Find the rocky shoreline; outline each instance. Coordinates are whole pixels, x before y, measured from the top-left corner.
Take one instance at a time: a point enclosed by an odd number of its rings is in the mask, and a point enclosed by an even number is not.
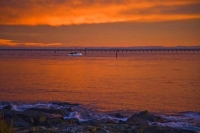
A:
[[[160,126],[156,124],[157,122],[162,123],[167,120],[165,119],[150,113],[148,111],[144,111],[134,114],[125,121],[120,120],[117,122],[113,120],[109,119],[95,119],[84,121],[80,121],[79,119],[71,117],[65,117],[76,111],[73,107],[78,106],[78,104],[62,103],[52,103],[64,107],[62,108],[53,108],[55,107],[47,108],[41,108],[35,107],[31,108],[21,111],[13,110],[11,105],[4,106],[1,110],[3,117],[8,123],[12,123],[14,130],[18,133],[197,133],[197,131],[191,130],[180,129],[176,129],[171,127],[164,126]],[[117,112],[115,115],[116,118],[124,118],[124,116]]]

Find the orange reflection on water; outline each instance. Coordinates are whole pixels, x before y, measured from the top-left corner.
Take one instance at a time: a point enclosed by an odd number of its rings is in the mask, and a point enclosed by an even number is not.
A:
[[[173,53],[175,54],[156,53],[142,54],[138,53],[133,56],[127,57],[121,57],[117,59],[111,56],[107,57],[66,57],[66,55],[60,55],[56,56],[51,54],[44,54],[42,58],[37,57],[32,59],[29,57],[13,59],[0,59],[0,70],[1,68],[0,77],[1,90],[0,99],[2,101],[65,101],[91,105],[100,110],[143,110],[145,109],[156,112],[177,112],[189,110],[195,111],[199,111],[200,104],[199,99],[200,90],[199,89],[200,84],[199,82],[200,76],[198,72],[200,67],[199,54],[187,54]]]

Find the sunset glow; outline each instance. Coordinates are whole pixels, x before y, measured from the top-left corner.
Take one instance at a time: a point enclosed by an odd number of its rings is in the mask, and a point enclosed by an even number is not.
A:
[[[200,40],[198,38],[199,34],[200,4],[199,0],[168,0],[164,1],[156,0],[140,0],[142,1],[134,0],[99,0],[95,1],[87,0],[41,0],[43,1],[35,0],[0,0],[0,24],[1,28],[0,35],[0,46],[75,46],[142,46],[156,45],[167,46],[177,46],[182,45],[186,46],[199,45]],[[113,40],[113,36],[116,36],[116,31],[120,30],[124,28],[123,24],[128,25],[133,24],[126,31],[122,30],[123,33],[118,41]],[[175,40],[172,33],[166,35],[165,30],[163,30],[169,26],[170,32],[177,32]],[[6,29],[13,26],[20,27],[26,27],[22,29],[18,28],[14,31]],[[117,25],[107,31],[106,26],[108,24],[113,25],[111,24]],[[60,31],[60,26],[68,27],[71,30]],[[46,34],[51,34],[47,31],[51,31],[52,36],[58,37],[56,38],[48,38]],[[44,30],[40,31],[39,27],[42,26],[51,26]],[[157,24],[162,26],[162,30],[156,29],[157,27],[151,25]],[[156,38],[158,30],[163,38],[154,39]],[[140,37],[134,38],[136,36],[142,36],[140,32],[142,30],[145,39]],[[181,25],[184,24],[179,30],[176,25]],[[137,24],[141,24],[140,28],[137,30]],[[93,35],[98,32],[98,37]],[[151,33],[151,37],[148,36],[147,33]],[[192,25],[187,23],[192,21]],[[172,22],[174,27],[170,27]],[[101,30],[97,27],[102,26]],[[143,27],[147,27],[144,31]],[[94,38],[95,42],[90,38]],[[85,25],[87,27],[82,29]],[[28,38],[24,37],[28,35]],[[182,41],[183,37],[185,41]],[[103,38],[104,42],[101,42]]]
[[[161,1],[155,0],[151,1],[145,0],[141,1],[133,0],[117,0],[119,1],[111,0],[100,0],[96,1],[82,0],[73,0],[69,1],[65,0],[58,1],[52,0],[54,1],[45,0],[41,1],[35,0],[27,0],[29,1],[20,0],[18,1],[13,0],[9,1],[1,1],[1,5],[0,12],[1,12],[0,19],[0,24],[12,24],[19,25],[17,24],[26,25],[35,25],[39,24],[46,25],[61,25],[82,24],[89,23],[87,24],[96,23],[119,22],[135,21],[138,22],[149,22],[175,20],[187,19],[196,18],[200,18],[200,13],[194,13],[198,8],[200,4],[198,0],[193,0],[189,1],[185,0],[173,0]]]
[[[0,133],[13,133],[17,132],[22,133],[43,133],[41,132],[56,133],[66,132],[73,133],[102,133],[106,132],[113,133],[125,133],[129,132],[140,133],[165,133],[169,132],[178,133],[200,133],[200,35],[200,0],[0,0]]]

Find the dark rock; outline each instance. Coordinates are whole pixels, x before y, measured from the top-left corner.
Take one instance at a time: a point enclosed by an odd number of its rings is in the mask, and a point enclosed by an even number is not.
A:
[[[4,110],[11,110],[12,108],[12,106],[11,105],[7,105],[2,108]]]
[[[19,112],[17,115],[24,119],[26,121],[36,126],[36,125],[41,126],[49,126],[63,123],[65,122],[62,115],[58,114],[53,114],[47,113],[48,111],[47,112],[35,110],[27,110],[23,112]]]
[[[83,128],[80,126],[74,125],[70,125],[70,126],[65,129],[67,130],[63,130],[67,133],[83,133]],[[84,133],[85,133],[85,132],[84,131]]]
[[[138,125],[134,128],[133,128],[132,132],[135,133],[144,133],[144,130],[149,126],[147,125]]]
[[[11,124],[12,123],[14,127],[28,127],[32,125],[29,121],[27,121],[22,117],[19,115],[17,114],[21,114],[21,113],[17,111],[4,109],[3,111],[2,109],[2,114],[4,119],[9,123]]]
[[[31,128],[30,127],[29,131],[24,130],[26,131],[24,132],[33,133],[56,133],[58,132],[51,129],[48,129],[45,127],[36,126]]]
[[[95,131],[95,133],[108,133],[108,131],[104,129],[99,130]]]
[[[48,117],[46,116],[38,116],[37,119],[37,124],[40,125],[46,125],[47,122],[48,124],[48,119],[47,121]]]
[[[31,124],[23,120],[19,120],[21,121],[14,121],[13,124],[14,127],[29,127],[33,124]]]
[[[66,102],[54,102],[51,104],[55,104],[61,106],[77,106],[81,104],[74,104]]]
[[[119,124],[105,123],[107,124],[102,124],[99,126],[99,130],[102,131],[102,130],[105,131],[106,129],[107,132],[116,133],[130,133],[128,132],[132,133],[133,129],[134,131],[135,126],[130,125],[132,126],[125,124]]]
[[[119,113],[117,113],[116,112],[115,117],[120,118],[124,118],[124,116],[123,116]]]
[[[126,124],[126,121],[123,121],[121,120],[117,123],[120,124]]]
[[[8,109],[6,109],[2,110],[2,114],[6,120],[7,121],[11,123],[13,123],[13,125],[16,130],[16,132],[22,133],[26,132],[35,133],[45,133],[68,132],[80,132],[84,133],[88,132],[99,133],[105,133],[109,132],[114,133],[198,133],[195,131],[186,130],[180,129],[176,129],[169,127],[160,127],[156,125],[152,125],[150,126],[149,127],[148,122],[162,122],[163,120],[159,117],[149,113],[148,111],[143,111],[137,114],[132,115],[127,121],[119,121],[119,124],[114,121],[109,119],[93,120],[92,120],[81,122],[76,118],[72,118],[64,120],[63,117],[64,113],[69,111],[70,110],[66,111],[66,109],[47,109],[33,108],[21,112]],[[124,118],[118,112],[115,116],[119,118]]]
[[[144,133],[175,133],[173,129],[169,127],[165,127],[153,126],[149,126],[151,127],[147,127],[144,131]]]
[[[188,130],[182,129],[176,129],[169,127],[164,127],[154,126],[151,126],[147,127],[144,131],[144,133],[198,133],[195,131]]]
[[[139,112],[138,116],[139,115],[142,116],[146,115],[150,115],[149,114],[148,110],[143,111]]]
[[[12,119],[14,116],[14,111],[5,109],[4,109],[1,111],[4,118],[8,119]]]
[[[60,124],[64,124],[68,125],[68,123],[64,120],[59,118],[56,118],[52,119],[47,119],[49,120],[45,123],[47,127],[47,125],[52,125],[52,126]]]
[[[74,112],[74,108],[72,107],[71,107],[67,109],[67,111],[72,112]]]
[[[63,123],[67,125],[66,121],[64,120],[62,115],[61,115],[63,112],[59,110],[57,110],[54,112],[52,112],[56,109],[45,110],[41,109],[29,109],[31,110],[26,110],[21,112],[12,110],[2,110],[2,113],[7,122],[11,122],[13,119],[13,123],[15,127],[24,127],[22,126],[28,127],[32,125],[33,126],[53,126],[58,124],[62,124]],[[50,114],[53,113],[55,114]]]
[[[100,121],[94,120],[90,120],[86,121],[83,121],[79,123],[84,126],[85,125],[97,126],[100,125]]]
[[[149,114],[149,112],[147,111],[143,111],[137,114],[132,115],[129,119],[128,117],[127,123],[130,124],[140,124],[144,125],[148,124],[149,120],[151,122],[163,122],[164,121],[161,117],[153,115],[154,114]]]
[[[117,123],[113,120],[107,119],[102,119],[101,118],[100,123],[110,123],[115,124]]]
[[[106,120],[105,123],[110,123],[115,124],[117,123],[113,120]]]
[[[128,119],[126,122],[127,124],[140,125],[148,125],[148,123],[146,119],[136,116],[133,116],[129,118]]]
[[[173,129],[174,131],[174,133],[199,133],[196,131],[188,130],[182,129]]]
[[[67,119],[68,124],[71,124],[69,125],[74,124],[80,124],[79,120],[76,118],[69,118],[71,119]]]
[[[97,131],[99,128],[95,126],[88,126],[84,127],[84,130],[89,131],[93,133]]]
[[[68,116],[70,112],[67,111],[63,109],[52,109],[38,108],[30,108],[32,109],[27,109],[30,110],[40,112],[52,114],[59,114],[63,116]]]
[[[26,121],[34,125],[38,125],[40,122],[40,117],[45,116],[47,117],[48,114],[42,113],[37,111],[27,110],[23,112],[14,113],[16,114],[15,115],[19,116],[25,120]]]

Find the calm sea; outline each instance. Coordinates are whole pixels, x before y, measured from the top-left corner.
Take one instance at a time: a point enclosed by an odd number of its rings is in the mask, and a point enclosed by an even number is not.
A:
[[[0,51],[0,102],[22,102],[26,103],[60,101],[63,102],[79,103],[86,106],[94,108],[100,111],[114,111],[123,110],[136,111],[147,110],[158,113],[169,113],[189,111],[200,112],[200,52],[188,53],[182,52],[175,53],[169,52],[148,52],[136,52],[130,53],[120,52],[117,59],[114,52],[104,52],[100,53],[94,52],[90,52],[80,57],[69,57],[66,52],[12,52],[5,52]]]

